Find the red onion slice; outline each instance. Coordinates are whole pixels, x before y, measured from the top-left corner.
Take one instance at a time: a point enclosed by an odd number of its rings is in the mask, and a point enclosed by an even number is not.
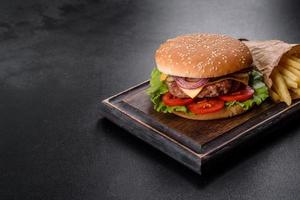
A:
[[[209,80],[208,78],[190,78],[178,77],[174,77],[176,82],[179,87],[186,89],[195,89],[200,87],[206,84]]]

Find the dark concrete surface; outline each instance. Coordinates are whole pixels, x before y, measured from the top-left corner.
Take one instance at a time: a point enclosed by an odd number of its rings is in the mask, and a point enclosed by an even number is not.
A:
[[[231,0],[193,1],[162,1],[74,0],[60,0],[48,1],[30,0],[26,1],[18,0],[2,1],[0,3],[0,199],[84,199],[88,200],[97,199],[165,199],[299,199],[300,185],[300,127],[296,120],[282,123],[282,127],[275,127],[270,137],[259,143],[251,143],[228,155],[225,162],[219,161],[209,166],[201,177],[128,133],[100,116],[99,112],[101,100],[147,79],[154,64],[153,53],[162,41],[179,34],[195,32],[217,32],[250,39],[280,39],[290,42],[300,42],[300,11],[297,1],[262,1],[258,0],[240,1]]]

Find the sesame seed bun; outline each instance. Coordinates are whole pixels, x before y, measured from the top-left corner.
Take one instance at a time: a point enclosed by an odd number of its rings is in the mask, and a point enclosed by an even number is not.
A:
[[[249,50],[245,44],[238,40],[225,35],[213,34],[190,34],[176,37],[168,40],[159,47],[156,52],[155,57],[157,68],[162,72],[169,75],[194,78],[205,78],[218,77],[233,73],[249,67],[252,63],[252,58]]]
[[[226,118],[232,117],[241,114],[245,112],[245,111],[242,107],[238,105],[234,105],[229,108],[225,108],[220,111],[212,113],[209,113],[201,115],[200,114],[198,115],[187,114],[182,112],[175,112],[173,113],[181,117],[194,120],[210,120]]]

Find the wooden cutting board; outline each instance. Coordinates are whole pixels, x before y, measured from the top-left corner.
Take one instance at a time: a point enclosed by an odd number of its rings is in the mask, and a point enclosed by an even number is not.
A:
[[[107,99],[102,102],[102,110],[103,115],[120,126],[126,129],[131,133],[185,165],[201,175],[201,165],[220,153],[232,148],[244,141],[279,122],[282,119],[290,115],[300,109],[300,101],[294,101],[292,105],[288,107],[284,103],[275,104],[270,101],[266,101],[262,105],[251,110],[243,114],[231,118],[207,121],[198,121],[186,119],[170,114],[159,113],[155,111],[149,97],[144,90],[149,86],[149,81],[140,84]]]

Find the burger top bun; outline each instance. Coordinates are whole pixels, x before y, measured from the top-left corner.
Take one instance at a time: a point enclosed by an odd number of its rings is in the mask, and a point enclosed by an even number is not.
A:
[[[218,77],[233,73],[249,67],[252,63],[252,58],[249,50],[245,44],[238,40],[225,35],[213,34],[191,34],[189,35],[184,35],[168,40],[159,47],[156,52],[155,57],[157,68],[162,72],[169,75],[193,78],[207,78]]]

